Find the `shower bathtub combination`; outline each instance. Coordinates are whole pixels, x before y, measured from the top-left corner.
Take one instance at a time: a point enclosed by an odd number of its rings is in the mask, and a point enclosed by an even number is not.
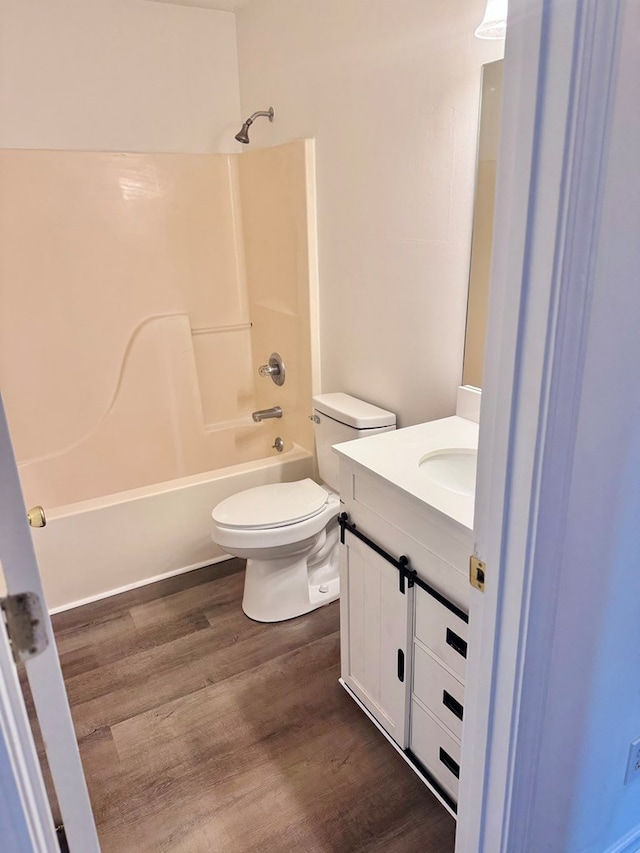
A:
[[[48,587],[47,600],[52,613],[75,606],[227,558],[211,540],[211,510],[221,500],[243,489],[278,482],[291,481],[312,475],[314,457],[302,448],[294,447],[278,456],[242,463],[212,471],[60,507],[47,512],[47,527],[34,530],[33,537],[40,568]]]
[[[211,509],[222,499],[249,487],[312,477],[315,470],[310,405],[317,388],[317,300],[313,142],[304,140],[238,155],[134,154],[25,150],[0,152],[0,222],[5,248],[0,279],[0,383],[27,506],[43,505],[48,524],[32,532],[50,610],[61,610],[226,558],[211,540]],[[286,382],[280,388],[257,370],[277,350],[286,362]],[[251,412],[280,405],[283,417],[254,423]]]

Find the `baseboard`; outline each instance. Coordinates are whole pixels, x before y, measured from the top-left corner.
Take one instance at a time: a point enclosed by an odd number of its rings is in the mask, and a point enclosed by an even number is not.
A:
[[[640,850],[640,825],[638,825],[625,836],[606,849],[605,853],[638,853]]]
[[[229,555],[223,555],[218,557],[214,558],[148,578],[138,581],[79,600],[50,609],[48,614],[53,615],[79,607],[154,583],[211,565],[231,559]]]

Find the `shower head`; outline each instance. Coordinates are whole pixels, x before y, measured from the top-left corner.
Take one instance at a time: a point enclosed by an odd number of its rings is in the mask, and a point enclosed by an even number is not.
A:
[[[274,116],[274,110],[271,106],[268,111],[258,111],[253,114],[243,123],[240,131],[235,136],[236,140],[244,144],[249,144],[250,141],[248,133],[250,127],[256,118],[261,116],[268,117],[270,122],[273,122]]]
[[[235,139],[239,142],[245,144],[249,144],[250,140],[249,138],[248,131],[250,126],[250,122],[244,122],[240,131],[235,135]]]

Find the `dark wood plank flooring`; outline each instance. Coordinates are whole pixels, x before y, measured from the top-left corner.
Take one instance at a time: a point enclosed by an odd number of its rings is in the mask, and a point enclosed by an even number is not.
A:
[[[242,561],[232,560],[54,616],[54,627],[103,852],[170,851],[228,853],[297,851],[347,853],[450,853],[454,845],[454,822],[337,683],[339,672],[339,607],[336,603],[289,622],[264,625],[247,620],[240,608],[244,576]]]

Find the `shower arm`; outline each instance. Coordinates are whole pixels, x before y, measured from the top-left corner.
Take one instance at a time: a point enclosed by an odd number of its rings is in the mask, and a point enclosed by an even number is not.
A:
[[[258,111],[252,114],[246,122],[248,125],[252,124],[257,117],[268,117],[270,121],[273,121],[274,113],[273,108],[268,111]]]

